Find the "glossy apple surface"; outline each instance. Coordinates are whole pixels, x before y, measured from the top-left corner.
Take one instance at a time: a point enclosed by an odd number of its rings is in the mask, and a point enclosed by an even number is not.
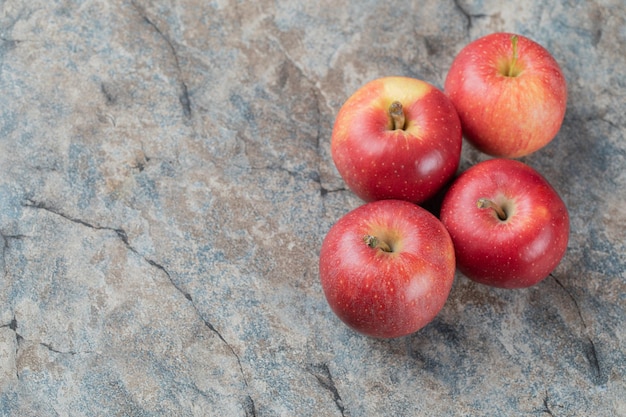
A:
[[[478,149],[492,156],[515,158],[530,154],[545,146],[556,136],[562,124],[566,110],[567,94],[566,80],[556,60],[543,46],[523,36],[506,33],[494,33],[478,39],[465,46],[454,59],[445,81],[444,90],[454,104],[460,116],[464,137]]]
[[[461,174],[452,185],[443,200],[440,217],[449,232],[454,244],[458,269],[469,278],[478,282],[496,287],[511,288],[520,288],[532,286],[547,277],[559,263],[566,252],[569,234],[569,218],[566,206],[554,188],[536,171],[522,162],[506,159],[493,159],[476,164]]]
[[[340,174],[349,188],[363,200],[399,199],[419,203],[434,195],[455,173],[459,164],[462,141],[460,122],[457,113],[449,99],[437,88],[421,80],[404,77],[385,77],[368,82],[351,96],[343,105],[337,115],[332,133],[331,150],[333,160]]]
[[[319,263],[321,284],[330,307],[341,320],[356,331],[373,337],[384,338],[398,337],[415,332],[431,321],[443,307],[448,296],[454,279],[455,267],[454,249],[449,235],[442,223],[426,210],[412,203],[398,200],[381,200],[363,205],[346,214],[331,227],[322,244]]]

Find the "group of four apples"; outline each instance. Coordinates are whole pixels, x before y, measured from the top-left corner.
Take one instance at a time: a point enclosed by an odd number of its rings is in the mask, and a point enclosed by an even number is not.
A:
[[[564,119],[567,97],[566,82],[558,63],[544,47],[524,36],[505,33],[494,33],[467,44],[455,58],[446,77],[443,92],[427,82],[407,77],[385,77],[368,82],[347,100],[337,114],[331,140],[332,159],[347,186],[366,203],[343,216],[331,227],[322,244],[319,263],[321,284],[329,305],[342,321],[355,330],[373,337],[390,338],[410,334],[425,326],[438,314],[449,296],[456,269],[477,282],[502,288],[521,288],[534,285],[549,275],[563,258],[568,243],[569,223],[567,208],[553,187],[533,168],[515,159],[539,150],[555,137]],[[455,177],[459,166],[463,136],[477,149],[494,158],[478,163]],[[438,193],[444,193],[438,218],[420,206]]]

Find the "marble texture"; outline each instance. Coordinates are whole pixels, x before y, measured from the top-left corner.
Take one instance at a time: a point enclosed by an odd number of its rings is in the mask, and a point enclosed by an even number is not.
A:
[[[500,2],[493,0],[332,2],[201,0],[0,0],[0,395],[1,416],[626,416],[626,81],[626,6],[622,0]],[[533,288],[511,291],[479,286],[458,273],[448,303],[432,323],[414,335],[394,340],[373,340],[350,331],[329,311],[318,281],[318,252],[326,231],[343,214],[362,203],[346,189],[330,158],[329,141],[335,114],[345,99],[367,80],[386,75],[411,75],[441,86],[454,55],[469,41],[496,30],[525,34],[547,47],[561,64],[569,84],[568,108],[563,128],[551,145],[522,160],[540,171],[561,194],[570,211],[572,232],[566,257],[549,278]],[[464,145],[462,169],[486,157]]]

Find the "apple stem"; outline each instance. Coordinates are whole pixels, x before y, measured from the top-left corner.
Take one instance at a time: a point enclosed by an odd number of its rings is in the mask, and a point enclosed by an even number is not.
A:
[[[488,208],[494,210],[498,218],[503,221],[507,219],[507,215],[503,208],[492,201],[488,199],[484,198],[480,198],[477,202],[477,207],[481,209]]]
[[[366,244],[371,248],[375,249],[378,248],[385,252],[392,252],[392,250],[389,245],[385,242],[378,239],[377,237],[369,235],[365,235],[363,239]]]
[[[511,38],[512,47],[513,51],[513,57],[508,69],[508,77],[513,77],[515,76],[517,71],[516,66],[518,58],[518,51],[517,47],[518,41],[518,36],[514,34]]]
[[[392,122],[392,130],[404,129],[406,120],[402,104],[398,101],[394,101],[389,107],[388,112],[391,118]]]

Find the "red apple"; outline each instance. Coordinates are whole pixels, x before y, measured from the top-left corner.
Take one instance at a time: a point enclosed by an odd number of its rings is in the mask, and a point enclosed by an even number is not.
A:
[[[343,105],[337,115],[332,133],[331,146],[332,157],[339,172],[350,189],[363,200],[399,199],[419,203],[434,195],[455,173],[459,164],[462,140],[460,122],[453,105],[443,92],[430,84],[420,80],[406,77],[385,77],[368,82],[352,95]]]
[[[454,104],[460,116],[464,137],[478,149],[492,156],[517,158],[534,152],[548,144],[556,135],[562,124],[566,110],[567,92],[566,82],[558,63],[544,47],[526,37],[505,33],[494,33],[473,41],[462,49],[454,60],[445,80],[444,89]]]
[[[454,244],[458,269],[469,278],[478,282],[496,287],[519,288],[532,286],[547,277],[561,261],[567,249],[569,233],[569,218],[566,206],[553,187],[536,171],[522,162],[508,159],[493,159],[476,164],[464,172],[455,180],[443,200],[440,217],[449,232]]]
[[[433,319],[444,305],[452,286],[455,270],[455,260],[452,242],[443,224],[434,216],[421,207],[409,202],[398,200],[381,200],[363,205],[346,214],[332,226],[322,244],[319,263],[321,283],[329,305],[341,320],[355,330],[369,336],[381,338],[394,338],[412,333],[423,327]]]

